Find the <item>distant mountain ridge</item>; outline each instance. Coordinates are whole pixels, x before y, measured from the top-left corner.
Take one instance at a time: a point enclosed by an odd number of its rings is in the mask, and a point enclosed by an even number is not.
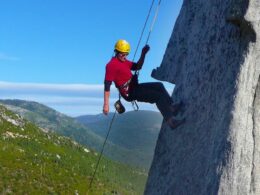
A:
[[[139,110],[141,111],[131,111],[120,115],[116,115],[108,140],[112,143],[126,149],[131,149],[134,153],[129,155],[136,155],[136,156],[141,164],[147,168],[149,168],[152,159],[155,146],[156,142],[162,122],[162,117],[159,112],[149,111]],[[105,138],[113,113],[108,116],[100,115],[90,115],[80,116],[76,118],[76,119],[90,129],[92,129],[96,134]]]
[[[75,118],[75,119],[83,124],[95,123],[96,122],[107,119],[111,119],[113,115],[113,113],[109,113],[108,116],[103,115],[105,114],[89,115],[84,115],[76,117]]]
[[[105,147],[104,154],[114,160],[134,166],[142,167],[148,170],[152,159],[155,145],[161,124],[162,120],[160,113],[149,111],[136,111],[124,113],[122,116],[117,114],[107,143]],[[106,116],[102,114],[96,115],[81,116],[76,118],[69,117],[46,106],[35,102],[19,100],[0,100],[0,102],[13,111],[21,115],[28,120],[38,125],[46,131],[53,131],[66,136],[70,137],[78,142],[91,148],[97,151],[100,151],[104,141],[104,138],[107,132],[109,124],[113,115],[113,112]]]
[[[38,127],[32,123],[24,119],[20,115],[13,113],[0,104],[0,190],[1,194],[112,194],[142,194],[147,176],[145,173],[138,169],[134,169],[120,163],[114,162],[104,157],[103,158],[92,185],[92,189],[88,191],[90,181],[98,157],[96,153],[68,138],[63,136],[59,136],[55,133],[48,132],[44,132]]]
[[[78,141],[79,143],[84,144],[95,149],[99,149],[96,145],[101,145],[103,141],[103,138],[97,135],[90,130],[79,123],[73,118],[60,113],[55,110],[37,102],[20,100],[0,100],[0,103],[4,104],[6,107],[14,112],[19,114],[31,122],[36,124],[42,128],[48,131],[52,131],[60,134],[66,136],[70,137]]]

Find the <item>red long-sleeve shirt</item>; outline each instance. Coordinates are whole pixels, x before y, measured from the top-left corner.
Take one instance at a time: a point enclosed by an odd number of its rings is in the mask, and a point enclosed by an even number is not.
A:
[[[117,88],[123,85],[133,77],[131,70],[133,69],[133,65],[134,63],[128,60],[127,60],[123,62],[118,59],[115,57],[113,57],[108,63],[106,66],[105,81],[107,81],[114,82]],[[127,93],[128,92],[124,90],[126,89],[121,88],[120,91],[121,94],[126,95]]]

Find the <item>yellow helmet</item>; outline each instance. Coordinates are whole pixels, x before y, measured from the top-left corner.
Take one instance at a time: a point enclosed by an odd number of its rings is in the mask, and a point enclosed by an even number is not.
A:
[[[115,45],[115,50],[120,51],[118,52],[129,53],[130,51],[130,44],[125,40],[121,40],[123,39],[119,40],[118,40]]]

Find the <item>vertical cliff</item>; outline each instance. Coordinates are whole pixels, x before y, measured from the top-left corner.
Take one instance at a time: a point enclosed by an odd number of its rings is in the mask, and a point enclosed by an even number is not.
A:
[[[194,194],[198,195],[221,194],[229,195],[238,194],[251,194],[255,195],[260,194],[260,71],[260,0],[184,0],[182,8],[177,20],[161,65],[151,73],[154,78],[170,82],[176,85],[172,96],[175,101],[182,100],[186,103],[185,112],[181,115],[186,117],[187,123],[175,130],[170,130],[167,125],[163,124],[158,140],[152,165],[150,171],[145,193],[149,195],[156,194],[174,194],[179,195]]]

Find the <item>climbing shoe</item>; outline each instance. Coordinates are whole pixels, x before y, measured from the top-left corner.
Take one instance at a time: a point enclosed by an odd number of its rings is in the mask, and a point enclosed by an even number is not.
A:
[[[184,123],[185,123],[185,118],[178,120],[173,117],[171,117],[167,122],[167,123],[172,130],[175,129]]]
[[[170,107],[171,113],[172,111],[173,116],[176,116],[178,114],[182,107],[184,107],[184,103],[181,101],[180,103],[172,104]]]

